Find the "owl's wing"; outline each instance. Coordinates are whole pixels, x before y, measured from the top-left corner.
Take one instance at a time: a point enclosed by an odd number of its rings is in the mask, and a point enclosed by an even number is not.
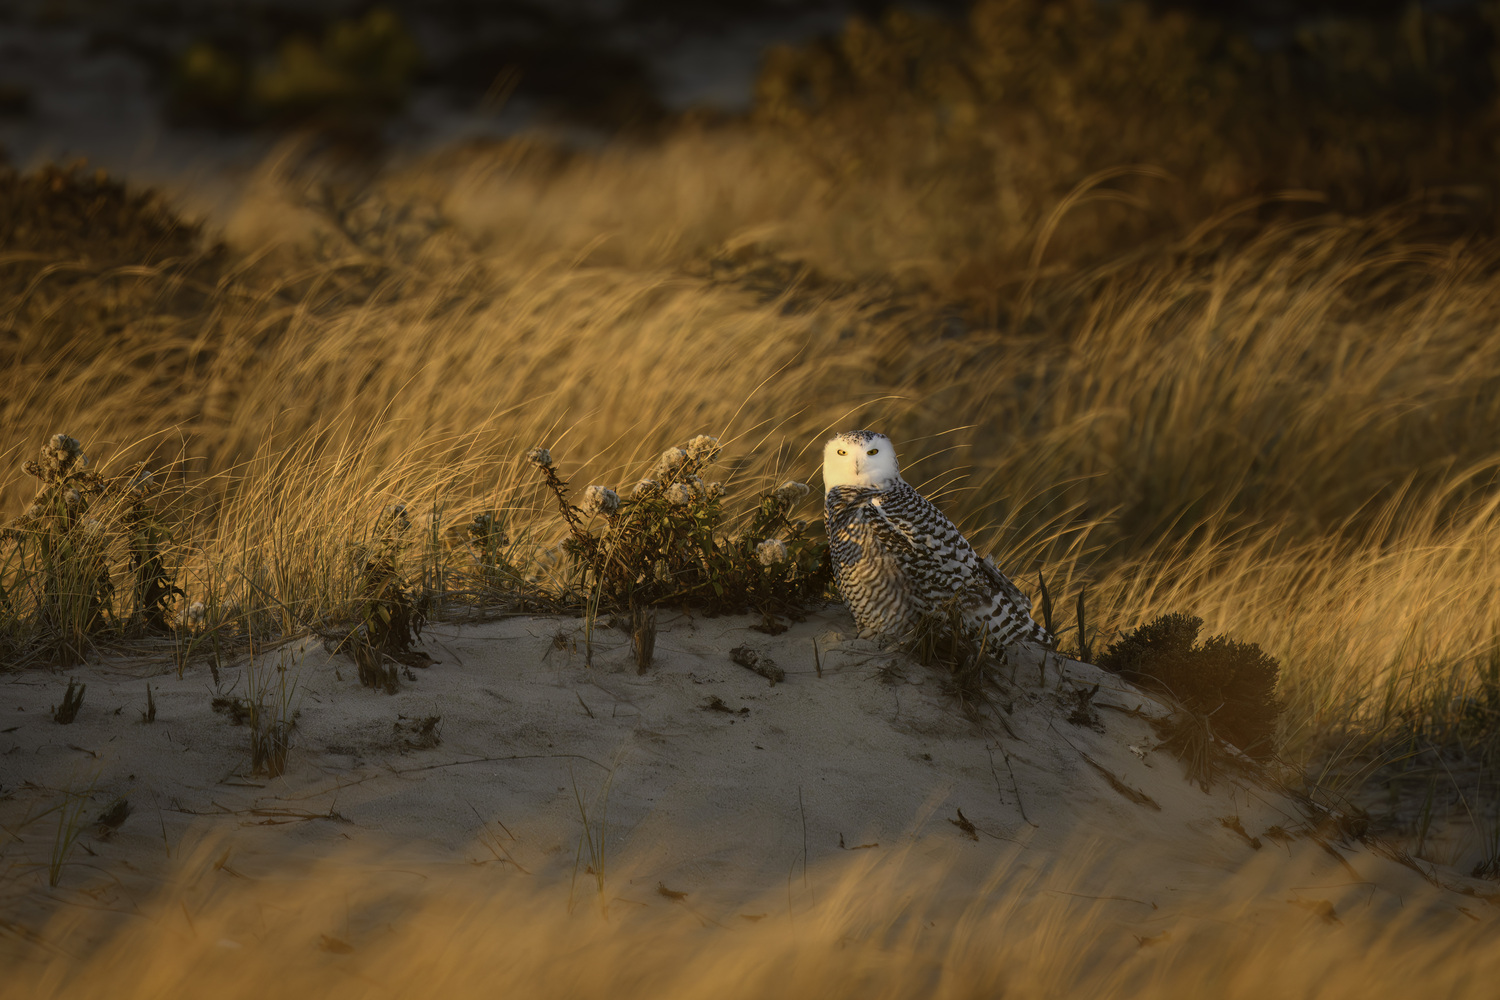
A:
[[[951,548],[945,554],[947,568],[956,570],[969,581],[969,586],[991,598],[1001,594],[1012,603],[1029,613],[1033,603],[998,567],[991,556],[980,558],[961,531],[931,502],[917,494],[914,499],[929,524],[919,525],[906,518],[882,512],[895,531],[899,531],[915,551],[927,554],[927,549],[941,547],[944,542]]]
[[[1005,594],[1011,601],[1029,613],[1032,608],[1032,601],[1025,594],[1000,571],[992,556],[985,556],[978,565],[985,576],[992,584],[997,592]]]
[[[878,504],[868,503],[861,508],[862,520],[880,529],[884,540],[915,553],[923,551],[925,547],[920,541],[913,525],[906,519],[892,515]]]

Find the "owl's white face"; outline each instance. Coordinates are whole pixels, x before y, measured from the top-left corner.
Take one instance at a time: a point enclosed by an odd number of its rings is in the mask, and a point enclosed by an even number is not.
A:
[[[842,433],[829,440],[825,446],[823,469],[825,487],[850,486],[884,488],[900,480],[899,468],[895,451],[890,439],[883,434],[869,431],[851,431]]]

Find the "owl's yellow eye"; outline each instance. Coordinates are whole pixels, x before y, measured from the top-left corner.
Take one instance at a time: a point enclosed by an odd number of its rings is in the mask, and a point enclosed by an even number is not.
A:
[[[878,449],[871,449],[868,451],[868,455],[875,455],[878,453]]]
[[[847,454],[846,450],[842,449],[838,449],[838,455],[843,456]]]

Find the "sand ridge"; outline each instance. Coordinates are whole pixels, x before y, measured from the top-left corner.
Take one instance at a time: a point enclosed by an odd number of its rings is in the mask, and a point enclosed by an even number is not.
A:
[[[247,732],[211,701],[244,692],[244,658],[222,671],[218,692],[206,666],[194,661],[180,678],[167,661],[104,662],[70,672],[89,687],[77,721],[64,727],[49,718],[67,678],[36,670],[0,678],[0,820],[9,833],[0,906],[9,922],[43,934],[52,914],[81,899],[126,913],[163,886],[179,861],[207,836],[223,845],[211,877],[279,878],[298,865],[356,850],[388,867],[438,871],[464,879],[532,879],[621,906],[661,904],[664,889],[688,895],[699,913],[731,913],[780,893],[790,911],[823,880],[858,865],[931,862],[941,884],[928,890],[961,906],[984,894],[1051,894],[1059,898],[1118,899],[1120,928],[1143,936],[1244,884],[1247,920],[1301,902],[1373,918],[1420,895],[1437,912],[1477,905],[1325,826],[1313,837],[1304,806],[1251,774],[1221,773],[1208,792],[1185,778],[1183,764],[1161,749],[1149,722],[1167,709],[1114,676],[1054,654],[1015,653],[985,722],[967,717],[940,673],[852,635],[846,611],[835,606],[772,636],[756,629],[761,619],[662,613],[653,667],[638,676],[626,632],[562,617],[518,615],[483,622],[433,624],[423,636],[435,665],[411,673],[396,695],[359,687],[353,663],[311,635],[260,653],[261,667],[281,665],[295,682],[296,725],[284,776],[251,774]],[[46,886],[58,815],[45,812],[69,793],[87,792],[86,826],[55,890]],[[744,644],[775,660],[787,673],[777,685],[733,662],[728,650]],[[133,812],[112,832],[90,822],[122,796]],[[1079,692],[1097,686],[1093,713],[1075,714]],[[154,723],[141,721],[149,682],[158,709]],[[591,872],[602,861],[603,893]]]

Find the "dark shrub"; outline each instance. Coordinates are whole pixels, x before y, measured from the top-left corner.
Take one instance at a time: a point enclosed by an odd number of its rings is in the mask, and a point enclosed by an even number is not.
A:
[[[1239,642],[1221,634],[1196,645],[1203,621],[1187,613],[1171,613],[1127,633],[1104,651],[1097,664],[1146,688],[1167,694],[1192,713],[1209,716],[1215,732],[1251,755],[1262,759],[1275,751],[1274,732],[1280,707],[1274,695],[1280,666],[1256,644]]]

